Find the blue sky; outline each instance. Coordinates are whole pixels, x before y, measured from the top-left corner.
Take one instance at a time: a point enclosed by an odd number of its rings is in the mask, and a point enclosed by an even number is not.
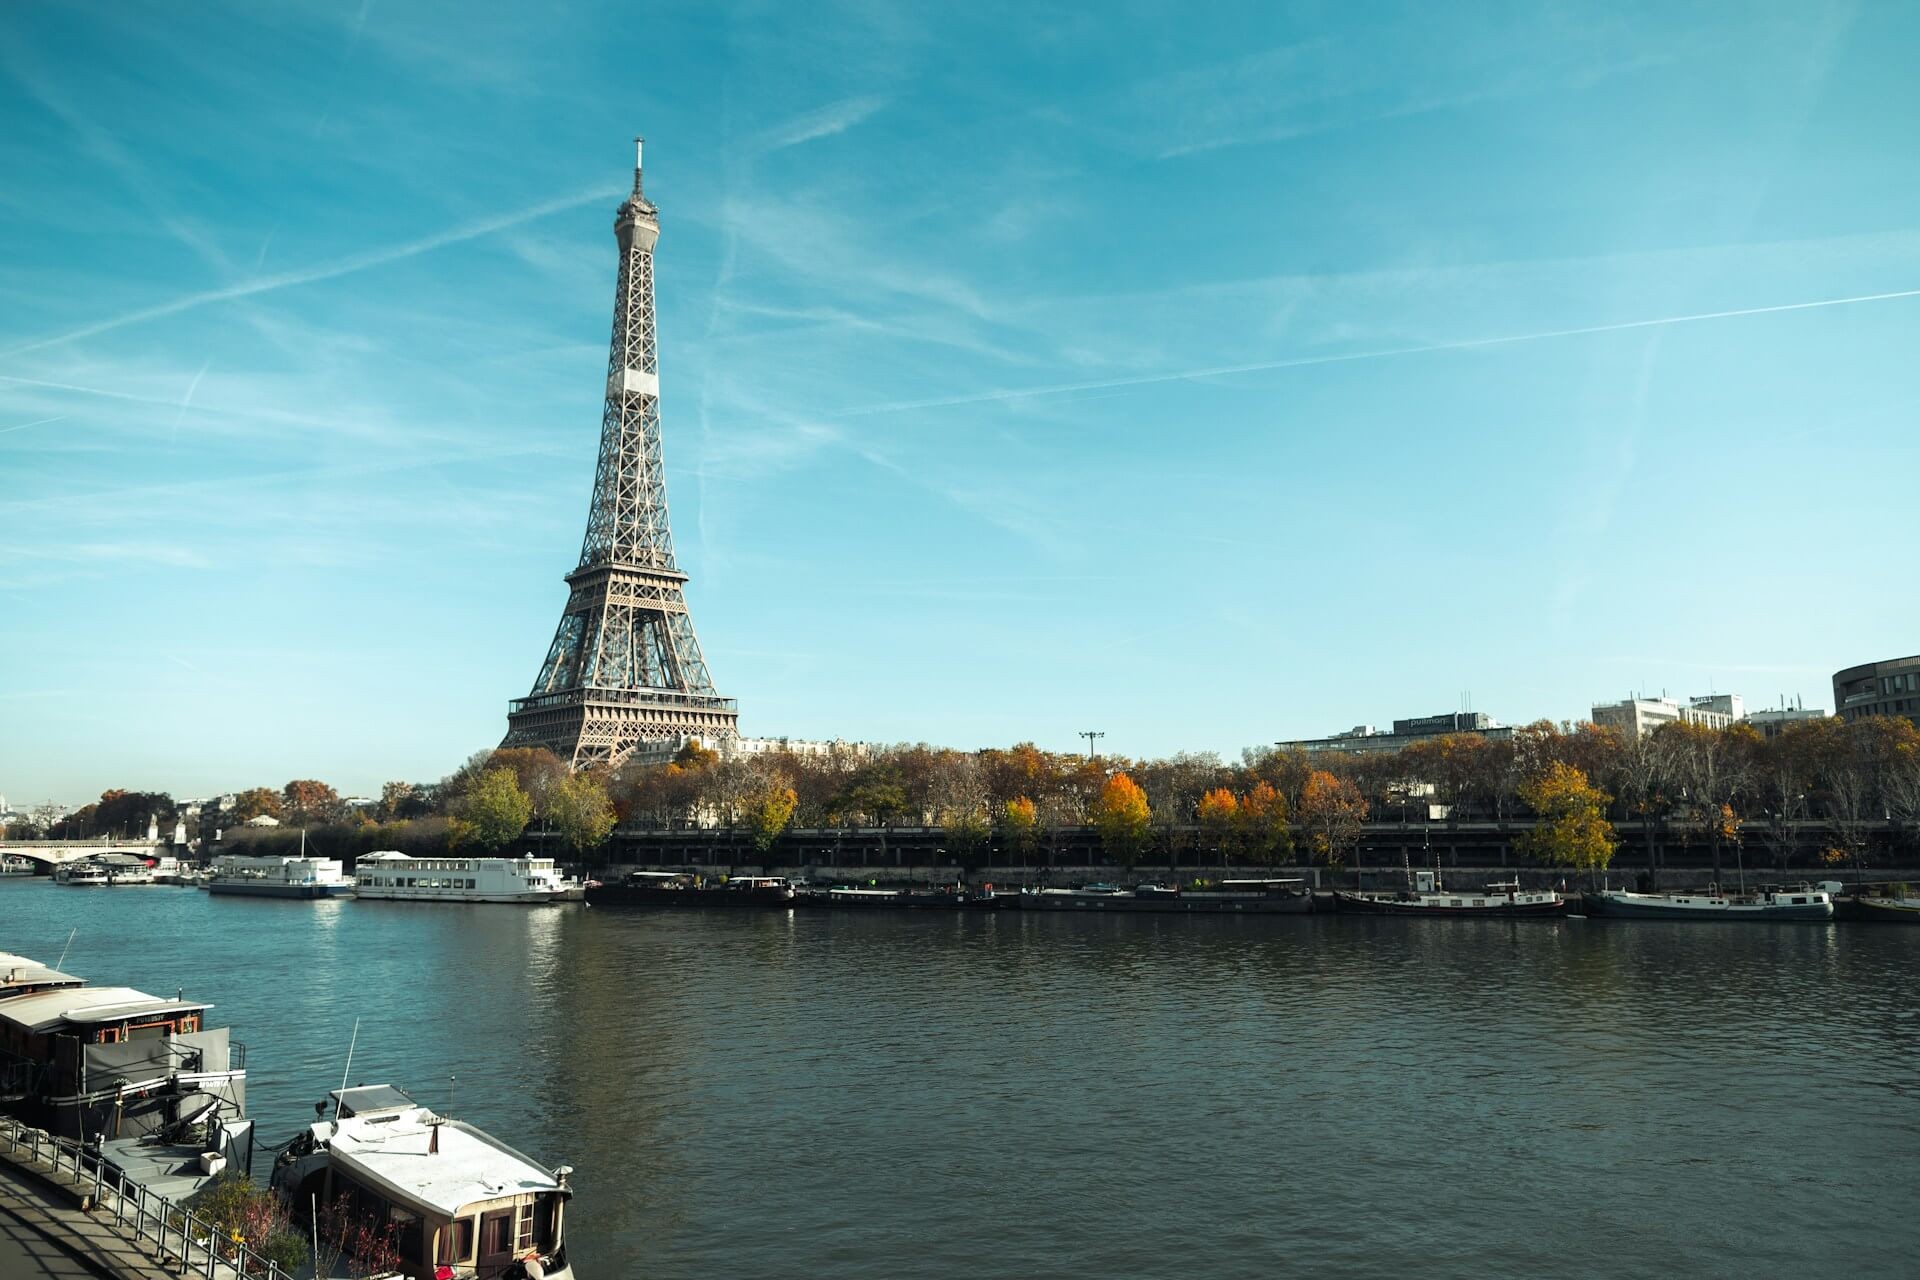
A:
[[[314,775],[361,793],[387,778],[434,778],[497,737],[545,652],[585,524],[615,266],[611,224],[639,132],[664,227],[657,260],[666,462],[677,544],[710,666],[751,733],[1071,748],[1092,727],[1116,753],[1222,750],[1472,705],[1509,721],[1573,718],[1634,688],[1827,701],[1832,670],[1920,648],[1913,566],[1920,316],[1920,289],[1920,171],[1911,163],[1920,11],[1905,5],[447,5],[8,4],[0,17],[0,794],[79,801],[112,784],[198,793]]]

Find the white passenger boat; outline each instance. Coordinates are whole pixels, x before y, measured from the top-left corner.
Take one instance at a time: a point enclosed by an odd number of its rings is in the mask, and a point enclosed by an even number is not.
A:
[[[355,890],[354,878],[344,875],[342,861],[316,857],[223,855],[215,861],[207,887],[211,894],[218,895],[311,899],[348,896]]]
[[[332,1091],[333,1117],[312,1124],[277,1158],[271,1181],[296,1219],[310,1219],[313,1206],[321,1206],[318,1239],[372,1236],[389,1240],[395,1256],[376,1260],[411,1277],[445,1276],[497,1280],[514,1277],[572,1280],[563,1236],[570,1167],[548,1168],[471,1125],[437,1115],[391,1085],[371,1085]]]
[[[55,883],[78,887],[104,887],[111,883],[106,867],[91,858],[60,865],[54,872]]]
[[[7,855],[4,859],[0,859],[0,875],[30,875],[35,874],[38,865],[32,859],[18,855]]]
[[[354,895],[360,899],[433,902],[533,904],[582,900],[584,887],[561,877],[552,859],[535,857],[506,858],[412,857],[396,851],[378,851],[359,858],[356,868]]]

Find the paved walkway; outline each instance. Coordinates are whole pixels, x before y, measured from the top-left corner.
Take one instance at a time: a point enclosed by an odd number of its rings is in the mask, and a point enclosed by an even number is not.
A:
[[[105,1277],[109,1280],[174,1280],[172,1274],[156,1265],[107,1222],[98,1221],[40,1180],[4,1161],[0,1161],[0,1276],[10,1280],[16,1277]],[[15,1272],[15,1259],[24,1260],[27,1269]]]

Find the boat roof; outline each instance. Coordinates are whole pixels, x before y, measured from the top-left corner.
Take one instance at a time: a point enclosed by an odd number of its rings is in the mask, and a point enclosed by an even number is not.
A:
[[[343,1115],[349,1117],[393,1110],[403,1110],[417,1107],[418,1103],[404,1091],[390,1084],[357,1086],[329,1091],[329,1096],[340,1104]]]
[[[445,1120],[423,1107],[414,1107],[345,1119],[335,1125],[328,1145],[336,1163],[352,1175],[402,1201],[445,1216],[457,1216],[466,1205],[504,1197],[562,1190],[552,1172],[473,1126],[457,1121]]]
[[[1262,878],[1249,878],[1223,879],[1217,882],[1221,886],[1230,886],[1253,885],[1263,886],[1274,885],[1292,885],[1303,884],[1307,881],[1302,877],[1264,877]]]
[[[85,979],[50,968],[31,958],[10,953],[0,952],[0,998],[12,994],[11,988],[28,986],[41,987],[78,987],[85,985]]]
[[[202,1011],[213,1006],[202,1002],[164,999],[127,987],[82,987],[37,992],[13,997],[0,1002],[0,1020],[24,1031],[38,1033],[64,1025],[93,1025],[153,1014]]]

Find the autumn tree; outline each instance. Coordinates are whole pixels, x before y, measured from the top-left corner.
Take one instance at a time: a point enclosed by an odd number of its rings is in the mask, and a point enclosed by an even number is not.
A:
[[[584,771],[559,777],[546,785],[546,820],[564,845],[576,859],[602,844],[615,827],[617,818],[603,778],[592,772]],[[533,797],[527,796],[528,817],[533,813]]]
[[[1518,797],[1537,815],[1534,825],[1515,842],[1521,852],[1547,865],[1569,867],[1594,873],[1605,869],[1610,864],[1616,844],[1614,829],[1603,813],[1612,798],[1592,785],[1583,771],[1573,765],[1553,760],[1539,776],[1521,785]]]
[[[1358,844],[1366,819],[1366,805],[1354,784],[1321,768],[1310,772],[1303,784],[1299,813],[1301,826],[1306,835],[1311,853],[1336,873],[1344,866],[1346,855]]]
[[[1125,772],[1112,774],[1101,789],[1091,808],[1092,823],[1098,831],[1104,848],[1125,866],[1132,867],[1150,842],[1151,810],[1145,794]]]
[[[286,821],[303,827],[324,825],[339,820],[344,814],[344,807],[337,791],[326,783],[309,779],[297,779],[288,782],[281,791]]]
[[[1240,799],[1236,816],[1241,845],[1248,859],[1261,865],[1270,865],[1291,851],[1292,843],[1288,809],[1286,799],[1275,787],[1263,781],[1256,784]]]
[[[1236,850],[1238,831],[1239,803],[1233,792],[1224,786],[1207,791],[1197,803],[1196,816],[1209,848],[1224,862],[1229,861]]]
[[[531,800],[520,787],[513,771],[504,767],[486,771],[479,775],[463,798],[455,825],[456,843],[474,845],[489,853],[501,850],[521,837],[531,817]]]
[[[1006,800],[995,812],[995,823],[1003,849],[1019,858],[1023,864],[1036,852],[1038,844],[1038,812],[1034,801],[1023,795]]]

